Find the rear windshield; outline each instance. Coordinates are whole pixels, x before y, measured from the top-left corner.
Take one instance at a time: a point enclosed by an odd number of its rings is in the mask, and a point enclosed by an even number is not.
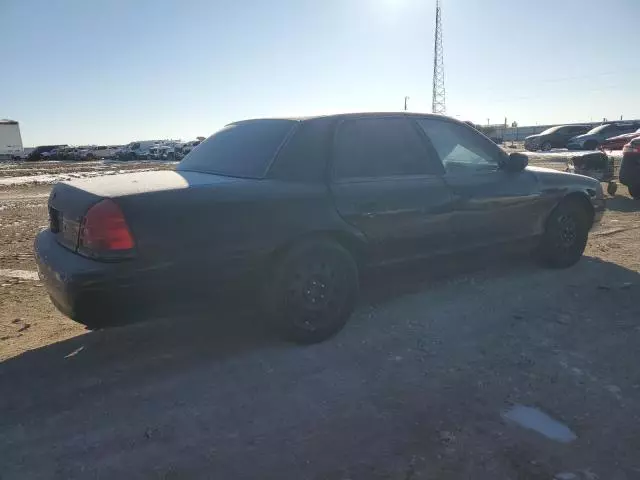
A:
[[[263,178],[270,163],[282,143],[296,122],[292,120],[274,120],[258,120],[229,125],[211,136],[191,151],[178,165],[177,170],[182,171],[193,171],[237,177],[252,178]]]

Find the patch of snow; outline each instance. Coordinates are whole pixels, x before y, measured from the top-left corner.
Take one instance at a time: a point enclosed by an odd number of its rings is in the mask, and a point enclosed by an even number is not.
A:
[[[567,426],[559,422],[543,412],[535,408],[520,405],[516,405],[511,408],[502,414],[503,418],[511,421],[523,427],[537,432],[553,440],[563,443],[569,443],[578,437]]]
[[[76,179],[108,175],[116,175],[120,173],[120,171],[112,170],[101,170],[99,171],[77,172],[46,174],[0,178],[0,186],[33,185],[52,184],[64,181],[68,181]],[[134,172],[154,171],[156,169],[150,168],[146,169],[138,169]],[[132,173],[133,171],[127,173]]]
[[[0,277],[17,278],[27,280],[39,280],[38,273],[34,271],[21,270],[11,269],[0,269]]]
[[[563,473],[559,473],[554,476],[554,480],[577,480],[578,476],[574,473],[570,472],[561,472]]]

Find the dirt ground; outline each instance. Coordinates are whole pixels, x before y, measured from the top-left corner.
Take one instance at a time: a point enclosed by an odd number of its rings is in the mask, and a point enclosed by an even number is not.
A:
[[[543,270],[527,260],[471,262],[451,271],[431,271],[428,265],[389,271],[366,282],[360,307],[344,331],[330,342],[303,348],[279,342],[259,328],[253,314],[234,312],[192,315],[90,333],[56,311],[36,277],[31,244],[36,233],[47,225],[47,199],[51,178],[42,175],[84,175],[100,166],[87,163],[73,166],[60,164],[0,167],[0,466],[0,478],[124,478],[505,479],[640,479],[640,376],[637,347],[640,336],[640,203],[632,201],[623,185],[609,202],[604,221],[592,232],[585,257],[576,267],[561,271]],[[505,412],[516,404],[537,409],[572,431],[576,438],[565,443],[508,419]],[[103,172],[172,167],[141,164],[103,167]],[[12,184],[1,179],[36,176],[35,182]]]

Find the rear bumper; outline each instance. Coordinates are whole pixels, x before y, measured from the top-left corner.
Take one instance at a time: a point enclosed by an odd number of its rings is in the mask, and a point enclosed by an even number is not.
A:
[[[214,264],[205,264],[202,258],[196,257],[197,263],[177,260],[145,263],[137,259],[115,263],[101,262],[83,257],[60,245],[51,231],[47,230],[36,235],[34,249],[39,277],[47,289],[53,303],[62,313],[76,321],[92,328],[129,323],[148,318],[152,314],[165,314],[170,308],[203,303],[218,306],[240,299],[246,301],[243,294],[255,292],[256,282],[261,280],[262,264],[220,261]]]
[[[35,256],[39,277],[47,289],[53,303],[62,313],[79,322],[91,326],[100,326],[107,323],[117,323],[122,313],[132,311],[138,291],[134,277],[126,270],[133,270],[131,265],[98,262],[78,255],[61,246],[50,231],[46,230],[39,233],[36,237],[34,245]]]

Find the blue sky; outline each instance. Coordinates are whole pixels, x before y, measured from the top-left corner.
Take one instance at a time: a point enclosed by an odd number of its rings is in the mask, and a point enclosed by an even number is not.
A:
[[[0,116],[20,121],[25,146],[49,143],[124,143],[137,139],[174,138],[190,139],[208,135],[230,121],[252,117],[318,114],[349,111],[402,110],[404,96],[408,94],[410,111],[430,111],[435,0],[0,0],[1,63],[0,76]],[[511,121],[527,124],[640,117],[639,0],[481,0],[442,0],[447,114],[481,123]]]

